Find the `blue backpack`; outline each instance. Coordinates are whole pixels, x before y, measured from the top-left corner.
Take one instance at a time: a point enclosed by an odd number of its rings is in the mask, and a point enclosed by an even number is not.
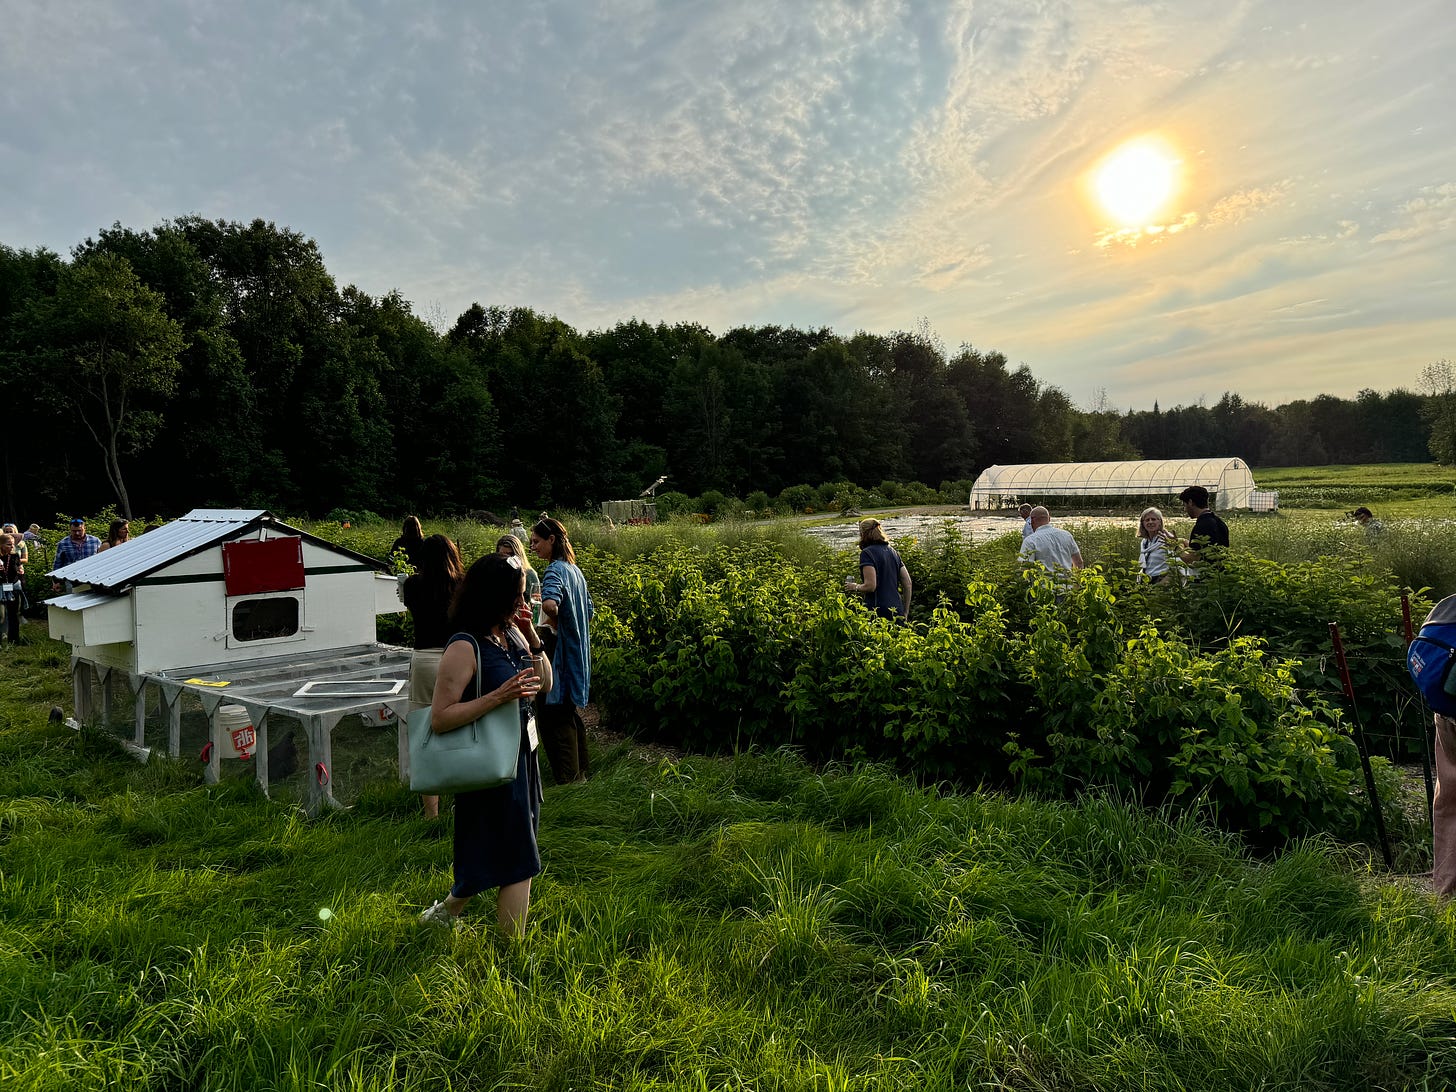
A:
[[[1456,716],[1456,595],[1451,595],[1439,602],[1432,610],[1408,649],[1407,662],[1408,669],[1425,703],[1432,711],[1449,717]]]

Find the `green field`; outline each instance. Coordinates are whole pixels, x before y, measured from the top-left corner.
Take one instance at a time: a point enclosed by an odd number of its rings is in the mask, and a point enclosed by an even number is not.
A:
[[[1095,797],[1075,805],[917,790],[878,769],[813,771],[785,755],[674,761],[617,746],[597,754],[590,784],[548,789],[530,935],[518,944],[496,937],[485,905],[454,935],[422,931],[413,916],[448,884],[449,827],[422,821],[413,797],[376,784],[352,810],[309,823],[239,781],[206,788],[189,762],[136,765],[103,737],[45,724],[44,710],[66,694],[63,650],[39,642],[0,654],[0,1088],[17,1091],[90,1089],[963,1089],[1314,1089],[1450,1087],[1456,1076],[1456,914],[1405,882],[1380,882],[1329,843],[1299,844],[1272,861],[1253,858],[1232,839],[1173,814],[1152,815]]]
[[[1400,463],[1267,468],[1252,471],[1259,489],[1279,490],[1281,511],[1346,511],[1361,505],[1371,508],[1380,519],[1456,518],[1456,470],[1436,464]]]
[[[1380,464],[1327,465],[1322,466],[1253,468],[1254,477],[1262,488],[1267,482],[1270,487],[1336,485],[1388,487],[1445,485],[1449,490],[1456,481],[1456,470],[1433,463],[1386,463]]]

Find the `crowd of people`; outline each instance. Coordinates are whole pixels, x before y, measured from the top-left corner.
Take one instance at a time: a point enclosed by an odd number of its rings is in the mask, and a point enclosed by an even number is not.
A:
[[[0,631],[0,641],[19,642],[21,617],[30,606],[24,580],[28,564],[35,560],[43,561],[42,557],[32,558],[32,552],[43,549],[39,525],[34,523],[22,534],[15,523],[7,522],[0,526],[0,612],[3,616],[3,627]]]
[[[17,537],[11,533],[13,525],[6,523],[4,532],[0,532],[0,607],[5,614],[4,639],[13,642],[18,642],[20,634],[20,620],[24,605],[25,593],[23,579],[25,568],[25,554],[17,545]]]
[[[508,784],[454,795],[454,882],[447,894],[420,915],[426,925],[452,925],[475,895],[496,888],[499,926],[511,936],[524,932],[532,880],[542,869],[536,840],[542,799],[538,744],[545,750],[553,776],[559,785],[584,781],[590,769],[582,711],[590,701],[591,658],[588,631],[594,607],[565,525],[543,513],[530,530],[501,535],[494,550],[465,569],[457,545],[444,535],[424,536],[418,520],[409,516],[394,549],[408,558],[415,571],[401,583],[401,596],[414,625],[408,694],[412,705],[431,708],[432,731],[455,731],[494,709],[515,701],[519,708],[521,739],[516,777]],[[439,797],[423,797],[425,816],[438,817]],[[539,577],[527,559],[526,546],[547,566]]]
[[[1219,565],[1221,551],[1228,548],[1230,541],[1227,524],[1211,509],[1208,489],[1196,485],[1185,488],[1179,496],[1187,516],[1194,521],[1187,538],[1180,538],[1166,524],[1163,512],[1156,507],[1148,507],[1140,515],[1136,532],[1139,544],[1139,566],[1143,579],[1152,584],[1161,585],[1196,579],[1201,570]],[[1019,510],[1023,523],[1020,557],[1024,564],[1040,566],[1064,587],[1071,573],[1085,565],[1078,544],[1070,533],[1053,525],[1047,507],[1022,504]]]

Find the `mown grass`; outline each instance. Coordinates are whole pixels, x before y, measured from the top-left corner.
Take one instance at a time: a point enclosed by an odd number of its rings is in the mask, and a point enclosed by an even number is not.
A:
[[[1150,814],[1103,798],[1062,804],[915,789],[878,768],[814,772],[787,755],[669,761],[619,747],[597,755],[590,784],[548,790],[541,835],[547,869],[536,885],[530,936],[520,944],[498,939],[482,906],[456,936],[421,932],[413,916],[449,882],[449,825],[425,823],[407,792],[377,784],[349,811],[309,822],[237,782],[206,788],[188,763],[134,764],[103,735],[47,725],[45,711],[66,694],[62,649],[38,639],[0,656],[0,1087],[19,1090],[97,1088],[1016,1089],[1443,1088],[1456,1080],[1456,913],[1404,882],[1382,882],[1331,845],[1311,841],[1265,861],[1183,816]]]

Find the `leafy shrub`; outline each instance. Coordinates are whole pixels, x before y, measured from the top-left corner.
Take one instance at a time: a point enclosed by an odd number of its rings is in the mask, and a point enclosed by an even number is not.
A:
[[[592,555],[588,574],[600,606],[594,630],[594,691],[617,723],[696,749],[720,751],[793,745],[814,759],[863,758],[894,761],[926,777],[1031,788],[1064,796],[1095,785],[1145,800],[1205,809],[1226,826],[1279,840],[1312,831],[1356,832],[1363,818],[1359,798],[1351,793],[1358,761],[1337,713],[1324,703],[1300,701],[1294,661],[1271,655],[1257,638],[1238,636],[1206,652],[1178,630],[1162,632],[1125,574],[1084,571],[1066,591],[1037,570],[987,581],[971,572],[956,609],[938,605],[921,624],[903,626],[877,618],[834,587],[832,560],[803,567],[785,562],[770,543],[743,542],[731,549],[669,544],[632,560]],[[981,559],[946,537],[942,564],[961,553],[968,571]]]
[[[814,507],[819,504],[817,492],[810,486],[801,484],[787,487],[780,492],[778,499],[779,506],[790,512],[801,512],[807,508]]]
[[[686,494],[674,491],[657,494],[656,499],[658,519],[668,519],[694,510],[694,500]]]
[[[835,500],[845,494],[858,494],[855,485],[847,481],[838,481],[822,483],[815,492],[815,500],[810,502],[819,508],[836,508]]]
[[[941,498],[937,492],[923,482],[913,481],[906,484],[902,490],[900,503],[907,505],[931,505],[941,503]]]
[[[366,510],[356,510],[341,508],[336,508],[327,515],[326,521],[342,524],[360,525],[368,523],[382,523],[381,517],[372,511]]]
[[[773,501],[765,491],[760,490],[752,493],[745,499],[744,503],[747,509],[753,513],[757,518],[764,518],[773,514]]]
[[[1371,735],[1372,748],[1396,755],[1419,740],[1419,735],[1380,715],[1407,687],[1400,622],[1400,593],[1387,576],[1378,576],[1364,556],[1347,555],[1283,564],[1235,551],[1227,557],[1222,568],[1191,584],[1182,595],[1159,600],[1160,616],[1201,645],[1217,647],[1242,635],[1257,635],[1276,654],[1293,662],[1292,670],[1299,689],[1343,705],[1342,687],[1332,653],[1329,623],[1339,623],[1356,697]],[[1418,619],[1429,610],[1429,601],[1417,595],[1411,604]]]
[[[960,479],[952,481],[941,481],[939,488],[941,503],[948,504],[965,504],[969,499],[974,479]]]
[[[693,510],[711,516],[717,516],[726,503],[728,499],[723,493],[715,490],[710,490],[705,492],[693,502]]]

